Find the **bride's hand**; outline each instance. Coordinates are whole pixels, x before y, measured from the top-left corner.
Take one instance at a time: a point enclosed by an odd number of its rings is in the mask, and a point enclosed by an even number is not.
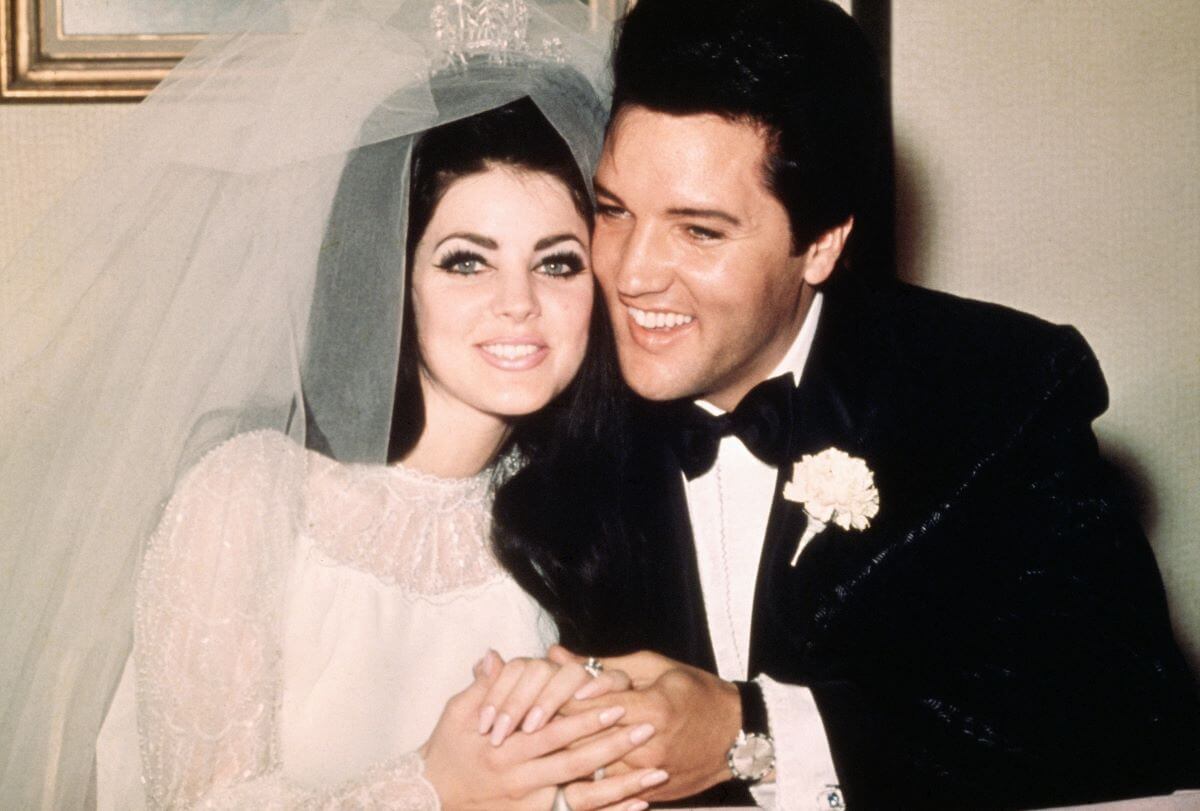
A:
[[[530,733],[539,731],[557,714],[562,706],[572,699],[598,698],[608,693],[630,689],[630,677],[621,670],[607,669],[594,677],[584,668],[582,660],[557,662],[546,659],[515,658],[506,663],[490,650],[479,665],[495,675],[480,710],[478,729],[480,735],[490,735],[491,744],[498,746],[517,729]]]
[[[614,727],[624,712],[619,708],[601,708],[574,716],[555,718],[535,733],[515,735],[498,747],[477,732],[478,711],[496,677],[481,672],[472,685],[449,701],[429,741],[421,748],[426,777],[437,791],[444,811],[546,811],[554,800],[555,786],[566,785],[567,800],[574,811],[640,811],[648,806],[636,798],[639,793],[667,781],[667,773],[648,767],[599,780],[590,779],[596,770],[618,761],[653,737],[655,729],[646,723],[633,728]]]

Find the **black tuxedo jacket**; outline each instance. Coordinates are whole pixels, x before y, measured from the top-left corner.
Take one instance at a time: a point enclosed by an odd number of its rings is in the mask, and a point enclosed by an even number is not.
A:
[[[799,425],[789,441],[793,459],[834,446],[864,459],[874,472],[882,505],[869,530],[848,533],[832,525],[808,545],[795,568],[788,563],[806,523],[803,509],[779,495],[790,469],[780,472],[757,580],[749,656],[751,671],[813,690],[850,808],[1026,808],[1159,793],[1200,782],[1200,715],[1194,685],[1172,637],[1159,573],[1143,533],[1116,497],[1098,456],[1090,422],[1106,408],[1106,389],[1096,361],[1079,333],[1013,311],[894,283],[863,285],[851,279],[828,288],[815,341],[793,404]],[[621,481],[629,568],[610,580],[598,575],[588,610],[563,630],[565,645],[606,656],[647,648],[711,671],[715,670],[680,469],[665,438],[672,408],[645,403],[632,421],[633,452]],[[727,783],[691,803],[746,802],[744,788]]]

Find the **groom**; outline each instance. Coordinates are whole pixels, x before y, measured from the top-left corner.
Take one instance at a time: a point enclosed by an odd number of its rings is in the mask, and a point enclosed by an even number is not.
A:
[[[653,722],[660,732],[631,762],[665,766],[672,779],[652,797],[710,804],[758,801],[779,808],[1025,808],[1163,793],[1198,783],[1200,717],[1192,682],[1171,635],[1159,573],[1142,532],[1110,490],[1089,424],[1106,408],[1106,389],[1096,361],[1078,333],[1013,311],[889,282],[852,261],[856,220],[867,207],[880,163],[884,106],[878,68],[854,22],[833,4],[816,0],[641,0],[624,25],[615,54],[616,88],[608,138],[598,171],[594,264],[611,312],[623,375],[641,400],[629,430],[630,456],[619,476],[623,549],[612,551],[581,522],[578,538],[598,550],[588,576],[559,586],[586,591],[588,609],[562,628],[565,646],[631,672],[639,689],[622,696],[628,723]]]

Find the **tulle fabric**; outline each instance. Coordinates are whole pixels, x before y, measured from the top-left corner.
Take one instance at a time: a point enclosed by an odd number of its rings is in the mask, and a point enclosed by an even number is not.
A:
[[[410,138],[432,126],[530,95],[565,138],[588,176],[600,144],[602,109],[581,101],[577,88],[521,63],[429,76],[439,56],[429,25],[432,0],[254,2],[230,17],[229,30],[202,43],[136,111],[103,160],[53,211],[0,278],[0,686],[0,796],[7,807],[84,807],[92,790],[95,739],[131,646],[134,587],[145,546],[178,479],[207,451],[240,432],[271,428],[304,448],[309,425],[320,425],[328,450],[340,461],[381,463],[386,455],[399,338],[403,261],[404,201],[393,186],[406,183],[403,165],[390,186],[340,181],[348,166],[371,167],[360,157],[387,144],[388,160],[405,162]],[[602,93],[607,33],[591,30],[585,7],[571,0],[530,3],[530,42],[558,39],[569,62]],[[395,206],[395,228],[381,234],[357,228],[354,213],[385,205]],[[336,269],[314,308],[319,267]],[[269,488],[290,488],[286,465]],[[304,507],[293,498],[287,519],[294,522]]]

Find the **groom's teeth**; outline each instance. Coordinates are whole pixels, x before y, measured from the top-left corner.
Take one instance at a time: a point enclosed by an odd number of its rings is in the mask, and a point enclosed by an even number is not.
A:
[[[499,358],[511,360],[522,358],[533,354],[539,350],[538,346],[530,344],[519,345],[511,344],[492,344],[482,346],[483,350]]]
[[[628,306],[627,310],[636,323],[640,326],[647,329],[669,329],[690,323],[694,320],[693,316],[678,313],[657,311],[651,312]]]

